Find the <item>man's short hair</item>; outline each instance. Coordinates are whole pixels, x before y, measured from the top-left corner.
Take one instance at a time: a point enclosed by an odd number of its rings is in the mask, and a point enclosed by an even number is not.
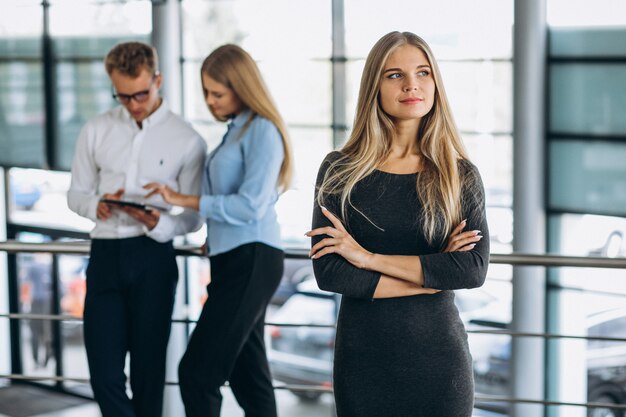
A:
[[[132,77],[137,77],[143,68],[154,75],[158,73],[158,57],[156,49],[150,45],[142,42],[125,42],[116,45],[110,50],[105,59],[105,67],[109,77],[115,69],[125,75]]]

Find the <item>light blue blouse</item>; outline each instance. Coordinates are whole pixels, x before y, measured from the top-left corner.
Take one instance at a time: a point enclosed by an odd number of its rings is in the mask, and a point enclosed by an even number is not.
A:
[[[206,161],[200,203],[200,214],[206,218],[207,228],[207,245],[210,256],[226,252],[246,243],[260,242],[282,250],[282,245],[275,207],[278,197],[278,176],[284,157],[284,150],[280,133],[274,124],[257,114],[241,134],[252,112],[246,110],[235,117],[228,125],[228,129],[221,142],[208,156]]]

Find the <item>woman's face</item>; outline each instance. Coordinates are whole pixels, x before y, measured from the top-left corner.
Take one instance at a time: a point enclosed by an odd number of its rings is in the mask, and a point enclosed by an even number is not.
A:
[[[244,105],[233,90],[218,82],[213,79],[206,74],[202,74],[203,91],[206,103],[213,114],[217,117],[224,119],[237,115],[244,109]]]
[[[383,76],[380,87],[379,98],[382,109],[391,117],[396,120],[419,120],[431,111],[433,106],[436,87],[429,62],[422,50],[412,45],[403,45],[394,50],[389,57],[384,67]]]

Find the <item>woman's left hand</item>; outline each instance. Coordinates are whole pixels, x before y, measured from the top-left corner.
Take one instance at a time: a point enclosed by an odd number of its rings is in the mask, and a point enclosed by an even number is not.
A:
[[[322,212],[331,222],[333,226],[322,227],[314,229],[304,234],[309,237],[324,235],[328,236],[313,246],[308,255],[313,259],[317,259],[329,253],[336,253],[358,268],[366,269],[369,261],[373,254],[361,247],[347,231],[339,219],[324,207],[321,207]]]

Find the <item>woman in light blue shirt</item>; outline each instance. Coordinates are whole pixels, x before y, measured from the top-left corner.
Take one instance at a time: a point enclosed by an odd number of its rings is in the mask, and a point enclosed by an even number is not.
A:
[[[289,142],[284,124],[272,100],[253,59],[240,46],[224,45],[210,54],[203,63],[201,71],[204,97],[213,116],[220,121],[229,121],[228,129],[219,146],[207,155],[202,196],[180,194],[164,185],[153,183],[146,186],[172,204],[198,210],[206,219],[208,230],[207,245],[211,266],[211,282],[207,288],[208,298],[179,367],[179,382],[187,417],[219,416],[221,403],[220,387],[227,381],[246,415],[252,416],[275,417],[277,412],[263,338],[265,310],[282,277],[284,253],[281,246],[280,231],[275,210],[275,204],[281,191],[287,188],[292,175],[292,162]]]

